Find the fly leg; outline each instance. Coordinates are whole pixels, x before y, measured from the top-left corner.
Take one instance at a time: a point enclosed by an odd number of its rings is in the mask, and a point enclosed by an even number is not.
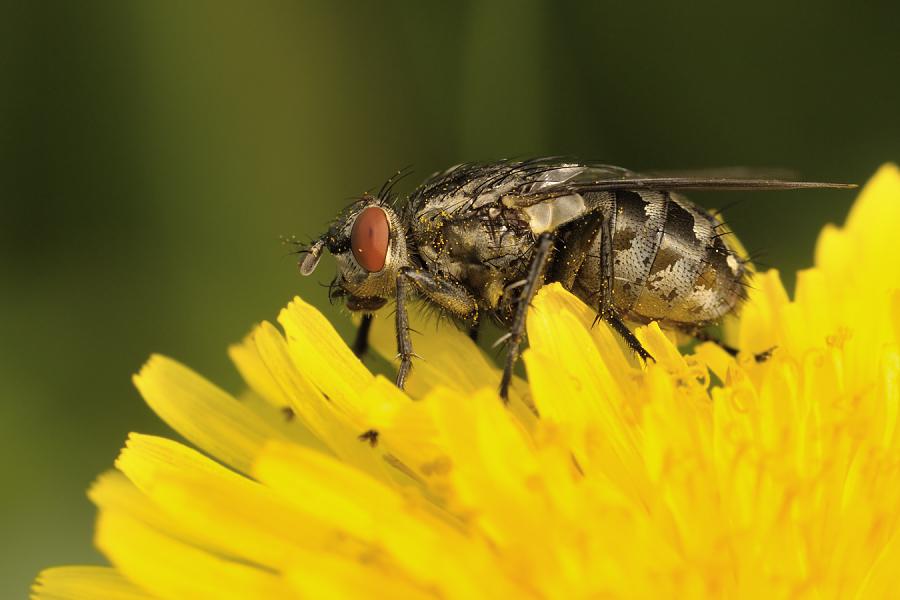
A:
[[[399,270],[396,282],[396,324],[398,356],[401,360],[397,378],[397,387],[403,389],[407,377],[412,365],[413,352],[407,308],[408,285],[412,285],[428,300],[465,321],[472,327],[476,326],[478,318],[478,308],[474,296],[463,286],[451,280],[440,278],[425,270],[408,267],[404,267]]]
[[[610,228],[610,222],[609,218],[604,218],[600,228],[601,256],[601,266],[600,305],[598,311],[597,320],[603,320],[613,328],[623,339],[628,347],[642,359],[645,363],[649,360],[654,360],[652,356],[643,346],[631,330],[627,326],[615,310],[612,297],[613,286],[614,258],[612,247],[612,238]]]
[[[535,293],[541,282],[543,269],[548,262],[553,245],[552,233],[544,231],[538,239],[536,249],[527,276],[518,301],[510,332],[507,337],[509,344],[507,358],[500,386],[500,396],[504,403],[508,402],[508,393],[513,369],[518,358],[520,344],[525,332],[526,316],[527,310]]]
[[[642,359],[645,363],[649,360],[656,360],[646,350],[634,334],[617,314],[613,313],[608,316],[603,318],[624,340],[627,346]]]
[[[352,347],[353,352],[356,357],[361,359],[368,349],[368,338],[373,318],[371,314],[365,313],[363,316]]]
[[[604,220],[604,214],[600,209],[588,214],[573,227],[564,232],[557,231],[554,243],[554,255],[545,275],[545,281],[550,282],[558,282],[567,290],[573,291],[579,274],[590,255],[592,247],[600,232],[601,225]]]
[[[616,311],[613,301],[614,252],[612,248],[611,221],[600,201],[591,203],[598,208],[588,214],[578,227],[565,234],[562,245],[558,248],[548,279],[560,282],[563,286],[596,306],[597,314],[594,324],[602,320],[612,327],[624,340],[630,349],[645,361],[653,359]]]
[[[406,279],[402,273],[397,276],[396,289],[396,334],[397,340],[398,356],[401,360],[398,372],[396,383],[397,387],[402,390],[404,387],[405,381],[412,364],[412,358],[413,354],[408,315],[406,305],[406,288],[407,284]]]

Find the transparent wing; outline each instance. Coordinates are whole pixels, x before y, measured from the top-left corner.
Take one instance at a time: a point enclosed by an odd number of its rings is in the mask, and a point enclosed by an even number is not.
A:
[[[856,188],[855,184],[795,181],[764,177],[722,177],[710,176],[711,171],[695,175],[642,175],[626,169],[609,165],[582,165],[571,163],[550,163],[539,161],[533,164],[523,165],[526,183],[504,198],[508,206],[530,206],[550,199],[575,193],[609,191],[671,191],[694,190],[778,190],[812,188]],[[742,168],[733,171],[743,173],[752,171]]]
[[[648,190],[667,191],[690,190],[776,190],[810,188],[856,188],[856,184],[818,182],[786,181],[774,179],[728,179],[681,177],[636,177],[636,178],[617,180],[598,180],[587,182],[573,183],[567,186],[570,191]]]

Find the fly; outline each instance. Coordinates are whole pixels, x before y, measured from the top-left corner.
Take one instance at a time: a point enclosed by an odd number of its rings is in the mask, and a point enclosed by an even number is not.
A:
[[[299,265],[303,275],[312,274],[326,248],[337,262],[338,272],[332,284],[332,298],[345,298],[349,310],[364,313],[354,350],[359,356],[365,351],[372,314],[395,296],[399,366],[396,385],[402,389],[412,364],[413,351],[407,309],[410,297],[419,297],[475,332],[486,317],[510,330],[505,337],[509,347],[499,394],[506,401],[511,376],[525,331],[525,317],[533,295],[544,283],[557,282],[597,311],[597,319],[608,323],[644,361],[653,359],[624,322],[648,323],[653,321],[702,339],[710,339],[701,329],[736,309],[748,276],[747,262],[727,243],[719,219],[680,195],[683,190],[767,190],[856,186],[841,184],[754,179],[722,179],[699,177],[645,177],[620,167],[594,164],[584,165],[548,158],[465,164],[434,175],[417,188],[402,207],[391,202],[387,183],[377,195],[364,195],[339,215],[326,234],[311,243]]]

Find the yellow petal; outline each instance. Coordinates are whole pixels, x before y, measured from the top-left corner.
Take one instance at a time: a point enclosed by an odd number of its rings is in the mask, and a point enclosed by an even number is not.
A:
[[[286,572],[286,581],[304,598],[326,598],[330,600],[356,600],[360,598],[389,598],[393,600],[423,600],[436,598],[433,588],[420,586],[391,572],[380,569],[374,561],[369,564],[363,564],[338,558],[322,552],[309,552],[296,561]]]
[[[490,563],[486,562],[487,549],[482,540],[465,537],[447,521],[420,507],[408,497],[400,494],[371,478],[330,458],[297,446],[276,443],[269,446],[260,456],[255,472],[257,478],[277,492],[280,496],[313,519],[331,527],[342,536],[359,541],[361,555],[406,578],[412,586],[437,586],[443,589],[467,589],[470,593],[483,581],[478,575],[490,570]]]
[[[134,383],[153,410],[174,429],[202,449],[230,466],[243,472],[248,472],[255,455],[267,439],[283,439],[282,435],[227,393],[175,361],[159,355],[154,355],[134,378]]]
[[[95,542],[97,546],[126,578],[155,596],[163,598],[181,598],[197,600],[245,600],[249,598],[291,598],[295,596],[280,577],[267,570],[221,557],[178,541],[122,513],[102,511],[98,519]]]
[[[281,388],[268,370],[259,352],[251,334],[246,337],[241,343],[230,346],[228,350],[229,356],[237,368],[241,376],[248,386],[273,406],[277,408],[282,408],[290,406],[290,402],[283,392]]]
[[[81,566],[59,567],[44,570],[40,573],[33,587],[32,600],[81,600],[88,597],[97,600],[148,600],[154,597],[135,586],[115,569],[108,567]]]
[[[297,366],[311,379],[313,384],[341,409],[348,410],[358,393],[370,384],[373,377],[353,354],[330,324],[319,312],[299,298],[295,298],[293,302],[281,311],[278,319],[285,332],[285,338],[292,358]]]

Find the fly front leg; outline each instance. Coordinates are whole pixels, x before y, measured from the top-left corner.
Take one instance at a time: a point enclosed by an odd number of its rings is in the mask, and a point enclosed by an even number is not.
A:
[[[369,345],[368,340],[373,318],[372,314],[364,313],[362,317],[360,325],[357,331],[357,334],[352,347],[352,351],[357,358],[362,359],[368,349]]]
[[[520,344],[525,332],[526,314],[532,299],[542,280],[542,275],[544,268],[548,262],[553,246],[553,233],[545,232],[538,238],[537,245],[525,282],[521,289],[521,294],[518,300],[512,325],[507,338],[509,344],[507,358],[500,386],[500,396],[504,403],[508,402],[508,393],[513,369],[518,357]]]
[[[396,325],[398,356],[401,360],[397,380],[397,387],[403,389],[407,376],[412,365],[413,352],[407,308],[407,297],[409,285],[413,285],[426,299],[463,320],[473,327],[477,325],[478,307],[474,297],[465,287],[454,281],[436,276],[428,271],[409,267],[404,267],[399,270],[396,282]]]
[[[412,364],[411,361],[413,355],[408,315],[406,305],[407,301],[406,296],[407,281],[402,273],[398,275],[396,285],[396,334],[397,340],[398,356],[401,360],[397,377],[396,384],[399,389],[404,389],[405,381]]]

